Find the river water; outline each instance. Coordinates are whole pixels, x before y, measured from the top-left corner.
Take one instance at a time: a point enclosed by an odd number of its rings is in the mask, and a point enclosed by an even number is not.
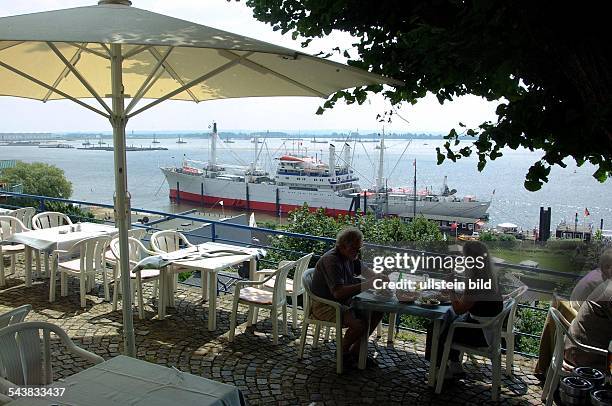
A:
[[[552,207],[552,228],[564,219],[572,224],[577,212],[580,224],[593,223],[597,228],[602,217],[605,229],[612,229],[612,182],[600,183],[591,176],[596,169],[588,163],[579,168],[568,159],[566,169],[554,167],[547,182],[539,192],[529,192],[523,188],[524,177],[530,165],[543,154],[524,149],[503,151],[503,157],[487,165],[483,172],[477,172],[476,158],[465,158],[455,163],[447,162],[440,166],[436,164],[435,148],[442,145],[444,140],[422,140],[410,142],[403,140],[386,140],[384,171],[389,186],[411,186],[413,182],[413,159],[417,160],[417,185],[419,189],[427,187],[437,191],[441,188],[444,176],[448,176],[448,187],[457,189],[457,195],[474,195],[481,200],[492,199],[489,225],[493,226],[502,222],[511,222],[529,230],[538,224],[540,206]],[[133,207],[174,212],[194,207],[183,203],[179,206],[169,201],[168,186],[160,170],[159,166],[178,165],[184,157],[205,162],[209,157],[208,139],[185,138],[187,144],[177,144],[177,138],[159,138],[160,144],[153,145],[167,147],[168,151],[128,152],[127,174]],[[55,165],[64,170],[67,177],[73,184],[73,199],[112,204],[113,188],[113,152],[70,149],[44,149],[28,146],[0,146],[0,159],[15,159],[27,162],[39,161]],[[272,172],[275,168],[275,157],[286,152],[304,152],[328,159],[328,144],[313,144],[307,139],[300,141],[287,141],[279,139],[268,139],[261,149],[259,164]],[[361,186],[369,187],[375,182],[379,151],[375,149],[377,143],[357,143],[352,154],[352,164],[359,177]],[[243,164],[254,160],[254,144],[247,140],[236,140],[231,144],[218,146],[218,162]],[[127,144],[151,146],[151,139],[129,139]],[[70,141],[71,145],[80,146],[83,141]],[[269,219],[269,216],[257,214],[257,219]],[[334,142],[339,153],[342,142]],[[585,207],[591,215],[585,218]]]

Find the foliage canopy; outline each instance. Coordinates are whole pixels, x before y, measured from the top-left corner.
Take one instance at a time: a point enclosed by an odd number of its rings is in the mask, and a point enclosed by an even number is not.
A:
[[[488,161],[502,157],[504,147],[543,150],[543,156],[529,168],[524,185],[529,190],[538,190],[547,181],[552,165],[565,167],[564,158],[572,157],[579,166],[588,161],[598,169],[592,175],[601,182],[612,175],[612,139],[610,95],[612,91],[612,55],[603,3],[588,2],[577,6],[573,3],[488,0],[394,0],[373,2],[362,0],[246,0],[257,19],[272,25],[273,29],[292,33],[294,39],[303,38],[304,48],[314,38],[328,36],[335,30],[351,34],[355,39],[356,56],[350,50],[335,48],[331,51],[342,53],[351,65],[404,81],[406,85],[390,89],[379,86],[369,86],[336,93],[318,111],[333,107],[336,101],[343,99],[348,103],[364,103],[369,92],[382,93],[394,106],[405,101],[413,104],[431,91],[441,103],[469,93],[497,102],[497,122],[486,121],[475,128],[467,128],[461,123],[447,135],[444,148],[438,148],[438,164],[447,159],[454,161],[474,154],[478,155],[478,169],[482,170]],[[462,137],[471,137],[472,143],[458,143]],[[391,108],[382,118],[391,118],[395,110]]]

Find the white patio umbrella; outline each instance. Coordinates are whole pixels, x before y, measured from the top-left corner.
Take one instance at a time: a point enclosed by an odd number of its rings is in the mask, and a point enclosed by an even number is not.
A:
[[[325,98],[339,90],[363,85],[384,84],[401,85],[401,82],[351,67],[257,40],[136,8],[128,0],[101,0],[98,5],[0,18],[0,95],[36,99],[44,102],[57,99],[68,99],[108,119],[113,128],[115,183],[115,209],[121,254],[127,252],[127,231],[129,227],[130,197],[128,193],[125,148],[125,127],[130,118],[166,100],[189,100],[197,102],[216,99],[261,96],[305,96]],[[125,354],[133,356],[135,351],[129,272],[122,273]],[[128,270],[128,255],[121,255],[120,269]]]

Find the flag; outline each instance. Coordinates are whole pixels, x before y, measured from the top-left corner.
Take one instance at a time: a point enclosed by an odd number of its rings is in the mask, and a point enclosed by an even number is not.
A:
[[[587,209],[589,208],[585,208],[584,213],[585,216],[589,216],[590,214],[589,210]]]
[[[458,223],[454,222],[450,225],[450,229],[452,230],[456,230],[457,228],[457,224]]]

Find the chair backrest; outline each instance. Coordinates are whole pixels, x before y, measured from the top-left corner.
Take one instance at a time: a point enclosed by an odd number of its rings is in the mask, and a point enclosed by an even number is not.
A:
[[[159,231],[155,233],[151,236],[151,246],[153,250],[158,253],[166,253],[176,251],[187,246],[193,246],[184,235],[178,231],[170,230],[165,230],[163,231]]]
[[[25,208],[20,208],[12,211],[7,214],[10,216],[15,217],[19,219],[27,228],[32,228],[32,218],[36,213],[36,209],[32,207],[23,207]]]
[[[296,261],[296,263],[293,278],[293,291],[295,295],[299,295],[304,292],[303,281],[303,277],[302,277],[304,273],[308,268],[311,259],[313,255],[313,252],[302,257]]]
[[[558,345],[561,347],[561,357],[563,356],[564,344],[564,338],[569,339],[579,350],[592,353],[597,353],[603,355],[607,355],[607,350],[602,349],[584,344],[577,341],[569,332],[570,324],[560,311],[550,306],[549,313],[555,324],[555,340],[559,340],[561,342],[555,341],[555,351]],[[573,320],[576,322],[577,318]]]
[[[14,217],[10,216],[0,216],[0,242],[4,241],[10,238],[13,234],[29,230],[20,220]]]
[[[53,383],[53,374],[51,362],[51,333],[55,334],[68,351],[95,364],[103,362],[103,358],[76,346],[64,331],[58,326],[45,322],[22,322],[0,329],[0,362],[3,366],[4,379],[17,386],[34,385],[47,385]],[[7,388],[2,388],[2,382],[0,382],[0,393]]]
[[[516,302],[514,299],[509,299],[503,302],[503,309],[497,316],[490,318],[482,318],[471,315],[474,319],[478,320],[481,325],[480,327],[485,331],[485,336],[487,336],[487,331],[491,333],[491,339],[487,338],[487,340],[491,346],[491,348],[499,348],[501,344],[501,335],[503,326]]]
[[[63,213],[57,212],[42,212],[33,216],[32,221],[32,225],[33,229],[43,229],[55,227],[63,225],[71,225],[72,223],[71,219]]]
[[[514,331],[517,308],[520,297],[528,291],[528,286],[523,285],[518,288],[514,290],[504,297],[506,301],[507,300],[514,299],[514,304],[511,309],[507,319],[505,323],[506,334],[513,334]]]
[[[278,305],[282,304],[286,302],[286,282],[289,271],[296,266],[296,261],[290,261],[279,267],[279,269],[273,274],[275,277],[275,281],[273,291],[273,300],[272,298],[273,305]]]
[[[98,236],[86,238],[75,243],[69,250],[72,252],[79,250],[80,266],[80,270],[88,273],[99,272],[105,270],[105,254],[110,241],[110,236]]]
[[[24,321],[26,316],[28,315],[32,308],[31,304],[26,304],[5,313],[0,314],[0,329],[1,329],[10,325],[22,322]]]
[[[141,242],[133,237],[129,237],[128,240],[129,260],[131,265],[134,265],[146,256],[153,254],[151,251],[147,250]],[[119,238],[114,238],[110,243],[110,247],[113,254],[117,259],[120,259],[120,247]]]

